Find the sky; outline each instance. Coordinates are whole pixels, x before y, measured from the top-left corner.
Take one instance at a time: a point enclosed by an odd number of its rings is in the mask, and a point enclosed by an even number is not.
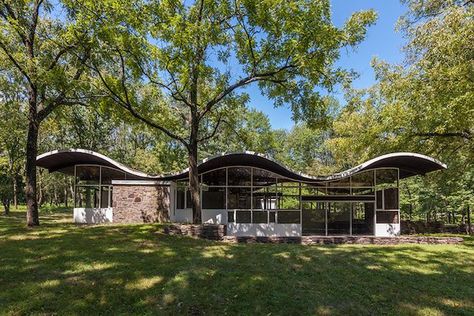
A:
[[[395,27],[398,17],[406,11],[405,7],[397,0],[331,0],[333,19],[333,23],[337,26],[342,26],[345,20],[354,12],[369,9],[374,9],[378,15],[377,23],[369,28],[365,40],[357,47],[355,51],[351,49],[345,50],[341,53],[341,57],[337,64],[347,69],[353,69],[360,75],[353,83],[354,88],[363,88],[371,86],[375,81],[374,73],[370,65],[371,60],[375,57],[391,63],[397,63],[403,61],[403,55],[401,50],[404,44],[404,40],[401,34],[395,31]],[[268,115],[273,128],[278,129],[290,129],[295,124],[291,119],[291,110],[282,107],[278,108],[273,108],[273,102],[261,94],[257,86],[254,85],[245,90],[251,97],[248,105],[261,111]],[[343,96],[342,91],[335,91],[335,97],[343,103]]]

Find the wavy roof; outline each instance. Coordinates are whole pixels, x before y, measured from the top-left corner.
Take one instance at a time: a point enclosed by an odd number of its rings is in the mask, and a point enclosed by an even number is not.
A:
[[[312,176],[297,172],[264,155],[251,152],[242,152],[238,153],[226,153],[205,159],[197,166],[200,173],[223,167],[238,166],[246,166],[264,169],[275,173],[283,177],[293,180],[305,182],[323,182],[341,179],[362,171],[377,168],[400,168],[400,178],[405,178],[416,175],[423,175],[430,172],[447,168],[446,165],[435,159],[421,154],[405,152],[401,152],[388,154],[377,157],[347,170],[327,176]],[[47,169],[51,172],[57,171],[69,174],[74,174],[74,165],[81,164],[94,164],[106,166],[121,170],[127,174],[127,178],[131,179],[150,180],[173,180],[186,179],[188,175],[188,168],[178,173],[166,175],[150,175],[128,167],[104,155],[93,151],[81,149],[69,149],[67,150],[57,150],[45,153],[37,157],[37,165]]]

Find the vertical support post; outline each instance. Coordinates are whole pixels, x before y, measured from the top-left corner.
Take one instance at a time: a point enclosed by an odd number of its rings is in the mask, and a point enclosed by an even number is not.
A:
[[[328,211],[330,203],[328,202],[323,202],[325,205],[324,210],[325,208],[325,236],[328,236]]]
[[[76,208],[77,193],[76,190],[77,175],[76,168],[78,166],[74,165],[74,175],[73,192],[74,193],[73,200],[73,207]]]
[[[99,166],[99,180],[98,193],[99,197],[98,202],[98,208],[100,209],[102,206],[102,185],[101,187],[102,181],[102,166]]]

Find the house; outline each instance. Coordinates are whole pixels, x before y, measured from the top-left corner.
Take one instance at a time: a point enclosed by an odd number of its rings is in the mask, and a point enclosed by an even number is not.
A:
[[[328,176],[315,177],[295,172],[277,162],[262,155],[250,152],[228,153],[206,159],[199,164],[202,223],[225,224],[228,235],[241,236],[361,235],[368,236],[395,236],[400,234],[399,180],[447,168],[444,164],[430,157],[414,153],[392,153],[375,158],[348,170]],[[81,223],[128,222],[192,222],[192,214],[190,196],[187,186],[188,171],[162,176],[149,175],[132,169],[96,152],[80,149],[72,149],[48,152],[37,157],[37,165],[53,172],[61,172],[75,177],[74,222]]]

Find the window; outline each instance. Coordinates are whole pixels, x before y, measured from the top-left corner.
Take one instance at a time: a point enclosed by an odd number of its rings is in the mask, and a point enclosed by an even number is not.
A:
[[[179,209],[184,209],[185,207],[185,186],[179,184],[177,185],[176,196],[176,202],[177,200],[176,208]]]
[[[354,187],[369,187],[374,186],[374,170],[368,170],[370,171],[366,171],[359,173],[356,174],[351,177],[351,186]]]
[[[398,210],[399,206],[398,195],[398,190],[399,189],[395,188],[384,189],[384,209],[387,210]]]
[[[352,235],[374,235],[374,203],[368,203],[356,202],[352,204]]]
[[[376,215],[376,221],[377,223],[388,224],[399,224],[398,211],[378,211]]]
[[[226,191],[225,187],[209,187],[203,186],[202,189],[202,208],[205,209],[226,209],[225,193]]]
[[[231,209],[250,209],[251,207],[251,189],[249,188],[237,187],[229,187],[228,190],[228,208]]]
[[[385,188],[388,187],[397,187],[398,185],[398,170],[394,169],[379,169],[377,170],[376,171],[376,184],[378,187],[381,186]]]
[[[100,184],[111,184],[113,179],[114,180],[125,180],[125,173],[121,171],[111,168],[102,166],[101,169],[101,179],[102,183]]]
[[[265,186],[275,184],[277,183],[277,175],[271,172],[264,170],[256,168],[254,168],[253,171],[253,186]]]
[[[252,223],[267,223],[268,219],[268,212],[266,211],[253,211],[253,215],[252,213],[253,219]]]
[[[204,173],[202,176],[202,183],[206,185],[213,186],[225,186],[226,184],[226,168],[221,168],[223,169],[219,169]]]
[[[253,209],[275,209],[276,207],[276,186],[273,185],[273,186],[253,188]]]
[[[81,185],[99,185],[100,177],[100,167],[98,166],[82,166],[78,165],[80,166],[76,166],[76,184]]]
[[[300,222],[300,212],[294,211],[278,211],[277,220],[278,223],[281,224],[299,224]]]
[[[235,212],[236,216],[236,223],[251,223],[251,211],[244,211],[240,210]]]
[[[232,168],[228,168],[228,185],[231,186],[250,186],[251,184],[251,168],[241,167],[230,167]]]
[[[383,209],[382,192],[383,192],[382,190],[378,190],[377,192],[376,190],[376,209]]]
[[[75,206],[81,208],[98,208],[99,206],[99,186],[83,186],[81,187],[76,187]]]
[[[228,222],[231,223],[235,222],[234,216],[234,212],[233,211],[229,211],[228,213],[227,211],[228,217]]]

